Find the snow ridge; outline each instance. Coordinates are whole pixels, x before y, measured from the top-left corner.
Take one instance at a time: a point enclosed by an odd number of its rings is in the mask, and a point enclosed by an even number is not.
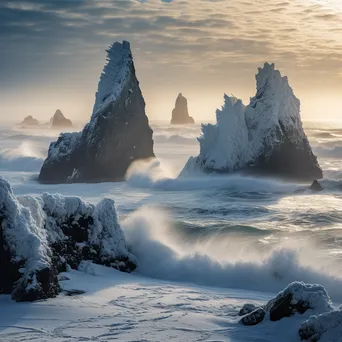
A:
[[[95,98],[95,102],[91,119],[93,120],[111,103],[115,101],[121,93],[125,85],[130,77],[133,66],[133,59],[130,47],[130,43],[124,40],[123,43],[115,42],[106,50],[107,54],[107,63],[104,68],[99,81],[98,88]]]

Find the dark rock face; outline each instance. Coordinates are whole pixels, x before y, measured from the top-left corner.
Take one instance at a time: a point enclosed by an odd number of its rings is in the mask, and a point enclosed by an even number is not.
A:
[[[310,187],[310,191],[311,190],[315,192],[319,192],[323,190],[324,190],[320,183],[316,180],[315,179]]]
[[[30,114],[29,116],[25,117],[25,119],[19,124],[22,126],[39,126],[39,121],[31,116]]]
[[[278,321],[286,317],[290,317],[297,313],[302,314],[308,311],[306,310],[319,308],[321,310],[331,310],[330,299],[323,286],[306,284],[299,282],[294,282],[289,285],[274,298],[269,301],[265,306],[258,308],[251,312],[247,312],[253,307],[246,304],[240,311],[241,313],[246,312],[246,315],[241,319],[241,323],[245,325],[254,325],[260,323],[265,317],[266,313],[269,313],[269,317],[271,321]]]
[[[87,260],[126,272],[132,272],[136,267],[136,259],[128,250],[123,233],[118,223],[113,200],[104,199],[96,206],[84,202],[77,198],[70,198],[57,195],[44,194],[41,198],[26,196],[22,198],[15,198],[9,184],[0,177],[0,294],[12,294],[12,298],[17,301],[31,301],[49,298],[57,296],[60,291],[58,279],[58,274],[67,270],[67,265],[76,269],[83,260]]]
[[[302,314],[306,312],[310,307],[310,303],[303,300],[293,300],[293,293],[289,293],[285,294],[283,293],[272,300],[266,305],[266,309],[270,312],[270,321],[278,321],[286,317],[290,317],[297,313]]]
[[[73,127],[72,121],[66,118],[65,117],[62,112],[58,109],[57,109],[54,115],[51,119],[51,127],[54,128],[68,128]]]
[[[242,308],[241,308],[239,312],[239,316],[243,316],[252,312],[256,309],[257,309],[255,305],[251,304],[244,304]]]
[[[263,321],[266,314],[265,310],[261,308],[259,308],[247,314],[242,318],[240,322],[244,325],[249,326],[253,326]]]
[[[180,93],[177,98],[176,101],[175,107],[172,112],[172,115],[171,124],[193,124],[195,123],[194,119],[190,116],[189,117],[187,99]]]
[[[82,132],[62,134],[57,141],[51,144],[48,155],[39,175],[39,181],[45,183],[91,182],[120,181],[124,180],[126,172],[131,163],[136,160],[154,157],[153,149],[152,130],[149,125],[145,110],[145,104],[135,72],[130,46],[128,42],[113,44],[108,51],[108,62],[101,77],[91,120],[84,128]]]

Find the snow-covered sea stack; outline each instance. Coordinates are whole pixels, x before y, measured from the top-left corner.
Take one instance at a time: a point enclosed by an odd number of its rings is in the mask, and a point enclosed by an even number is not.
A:
[[[177,98],[176,100],[175,107],[172,112],[172,115],[171,124],[193,124],[195,123],[194,119],[190,116],[189,117],[187,99],[180,93]]]
[[[149,125],[145,110],[145,103],[135,73],[132,54],[129,43],[125,41],[121,43],[115,42],[107,51],[107,63],[100,78],[95,103],[90,121],[81,132],[61,134],[57,141],[50,145],[48,156],[44,163],[39,176],[39,181],[47,183],[122,181],[130,164],[136,160],[154,157],[153,149],[152,130]]]
[[[25,117],[23,121],[20,124],[20,126],[25,127],[39,126],[39,121],[33,117],[31,116],[33,115],[28,115],[30,116]]]
[[[77,268],[82,260],[90,260],[96,263],[112,267],[128,273],[136,268],[136,258],[128,250],[123,232],[118,222],[114,202],[109,199],[102,200],[97,206],[87,203],[76,197],[64,197],[60,195],[44,194],[39,197],[28,196],[15,198],[9,184],[0,177],[0,294],[12,294],[12,298],[18,301],[30,301],[54,297],[60,292],[58,280],[58,273],[66,271],[68,265],[72,268]]]
[[[61,111],[62,110],[57,109],[50,121],[51,123],[51,127],[54,128],[68,128],[73,127],[72,121],[66,118]]]
[[[183,170],[183,174],[196,170],[201,170],[207,172],[227,173],[239,171],[254,174],[267,175],[302,181],[312,181],[323,177],[322,172],[303,129],[300,114],[300,102],[296,97],[288,83],[287,77],[282,77],[279,71],[274,69],[274,64],[265,63],[264,67],[260,68],[256,76],[257,90],[255,97],[251,98],[249,105],[245,107],[241,100],[225,95],[223,108],[216,112],[217,121],[216,125],[210,124],[202,125],[202,134],[199,139],[200,147],[200,154],[196,157],[191,157]]]

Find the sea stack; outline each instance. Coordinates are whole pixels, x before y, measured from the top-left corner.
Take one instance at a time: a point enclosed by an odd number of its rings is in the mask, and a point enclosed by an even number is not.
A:
[[[172,112],[172,115],[171,124],[193,124],[195,123],[194,119],[190,116],[189,115],[188,110],[187,99],[180,93],[177,98],[176,101],[175,107]]]
[[[54,128],[69,128],[73,126],[72,121],[66,118],[61,111],[62,110],[57,109],[54,115],[51,119],[50,121],[51,123],[51,127]]]
[[[300,102],[289,85],[287,77],[282,77],[279,71],[275,69],[274,64],[265,63],[264,67],[260,68],[256,76],[257,88],[256,95],[251,99],[249,104],[245,107],[240,99],[224,95],[224,106],[216,112],[217,124],[202,125],[202,134],[199,138],[200,154],[196,157],[191,157],[182,172],[184,175],[195,170],[222,173],[240,172],[250,174],[272,176],[289,180],[310,182],[323,177],[321,169],[308,141],[303,129],[300,114]]]
[[[122,181],[130,164],[136,160],[154,157],[152,136],[153,132],[149,125],[148,119],[145,112],[145,102],[137,80],[129,42],[123,41],[123,43],[116,42],[107,49],[107,62],[100,78],[94,106],[90,121],[81,132],[61,134],[57,141],[50,145],[48,156],[44,163],[39,176],[39,181],[45,183],[64,183],[87,182]]]
[[[33,115],[30,115],[26,117],[25,118],[20,124],[20,126],[26,127],[27,126],[39,126],[39,121],[36,119],[31,116]]]

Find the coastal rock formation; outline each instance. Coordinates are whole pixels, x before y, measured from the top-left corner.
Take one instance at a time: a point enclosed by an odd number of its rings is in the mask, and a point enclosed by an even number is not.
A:
[[[193,124],[195,123],[194,119],[190,116],[189,117],[187,99],[180,93],[177,98],[176,101],[175,107],[172,112],[172,115],[171,124]]]
[[[87,182],[119,181],[124,180],[125,174],[130,164],[136,160],[154,157],[153,149],[152,130],[149,125],[145,110],[145,102],[136,77],[132,54],[129,43],[125,41],[121,43],[115,42],[107,51],[107,63],[100,78],[95,103],[90,121],[80,133],[65,133],[60,135],[57,141],[50,145],[48,156],[40,172],[39,181],[46,183]]]
[[[63,114],[59,109],[57,109],[54,115],[51,119],[50,121],[51,123],[51,127],[54,128],[68,128],[73,127],[72,121],[66,118]]]
[[[342,309],[338,310],[335,310],[325,313],[318,315],[319,316],[313,315],[307,320],[302,323],[299,331],[299,335],[301,339],[306,341],[313,342],[317,342],[321,340],[327,341],[342,342]]]
[[[29,116],[25,117],[25,118],[20,124],[20,126],[24,126],[22,127],[29,126],[39,126],[39,121],[31,116],[30,114]]]
[[[109,199],[104,199],[97,206],[84,202],[78,197],[66,197],[59,195],[44,194],[39,197],[28,196],[20,197],[15,197],[9,184],[0,177],[0,294],[12,294],[12,298],[17,301],[30,301],[55,297],[60,291],[58,280],[58,273],[66,271],[67,265],[76,269],[82,260],[91,260],[96,263],[112,267],[128,273],[136,268],[136,258],[128,250],[123,232],[118,222],[114,202]]]
[[[269,301],[264,307],[259,307],[248,313],[241,318],[241,323],[245,325],[255,325],[263,321],[267,312],[269,316],[270,321],[278,321],[286,317],[290,317],[297,313],[302,314],[310,309],[314,311],[323,312],[332,310],[331,301],[328,294],[323,286],[317,285],[306,284],[302,282],[294,282],[290,284],[274,298]],[[244,308],[252,309],[252,306],[245,305]]]
[[[245,107],[240,99],[225,95],[223,108],[216,112],[217,124],[202,125],[202,134],[199,138],[200,154],[196,157],[191,157],[183,171],[183,175],[190,171],[199,170],[209,172],[228,173],[237,171],[249,174],[267,175],[294,180],[309,181],[323,178],[322,171],[313,152],[303,129],[300,114],[300,103],[289,86],[287,77],[282,77],[279,71],[274,69],[274,64],[265,63],[264,67],[260,68],[256,76],[257,90],[255,97],[251,98],[249,105]]]
[[[319,192],[323,190],[324,190],[320,183],[316,180],[314,180],[310,187],[310,191],[311,190],[315,192]]]

